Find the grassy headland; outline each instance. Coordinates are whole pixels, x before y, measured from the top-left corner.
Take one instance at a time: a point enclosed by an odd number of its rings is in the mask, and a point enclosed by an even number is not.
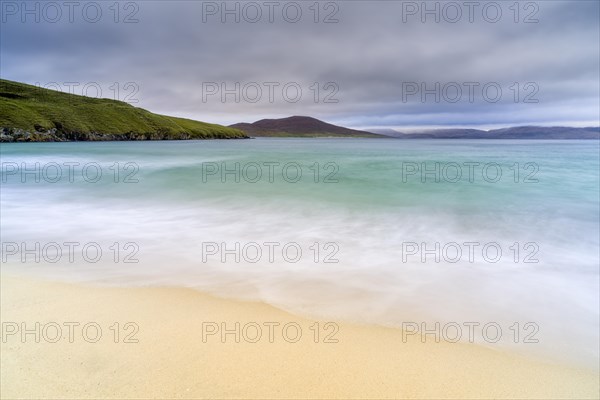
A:
[[[159,115],[120,101],[87,97],[47,89],[12,81],[0,79],[0,141],[80,141],[121,140],[166,140],[247,138],[245,133],[237,129],[186,119]]]

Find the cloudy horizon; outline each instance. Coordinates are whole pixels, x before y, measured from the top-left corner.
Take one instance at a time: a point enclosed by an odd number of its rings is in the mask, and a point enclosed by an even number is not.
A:
[[[600,98],[599,2],[593,1],[551,1],[529,2],[480,2],[470,10],[467,2],[428,2],[425,10],[422,2],[380,1],[358,1],[238,2],[150,1],[128,2],[82,2],[70,9],[69,2],[2,2],[0,69],[2,78],[80,94],[120,99],[157,113],[228,125],[302,114],[353,128],[429,129],[439,127],[468,127],[485,129],[521,125],[599,126]]]

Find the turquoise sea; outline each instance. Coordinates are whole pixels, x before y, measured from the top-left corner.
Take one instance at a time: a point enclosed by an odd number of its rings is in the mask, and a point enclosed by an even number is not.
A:
[[[408,321],[426,325],[472,322],[501,326],[502,334],[498,341],[484,340],[483,345],[508,347],[546,357],[595,366],[599,355],[599,233],[600,227],[599,148],[598,141],[422,140],[365,139],[262,139],[248,140],[164,142],[55,143],[1,144],[2,181],[0,199],[3,271],[51,279],[123,286],[184,286],[226,297],[259,300],[298,314],[400,327]]]

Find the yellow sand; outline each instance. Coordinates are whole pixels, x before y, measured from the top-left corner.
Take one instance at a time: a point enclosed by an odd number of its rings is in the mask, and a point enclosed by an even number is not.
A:
[[[311,327],[315,321],[295,316],[261,303],[240,302],[220,299],[186,289],[156,288],[102,288],[33,281],[28,279],[3,276],[1,287],[1,322],[26,322],[28,328],[53,322],[63,326],[64,339],[54,343],[28,335],[24,344],[19,334],[4,337],[1,346],[1,397],[6,398],[122,398],[278,398],[541,398],[599,398],[599,380],[595,372],[554,365],[475,345],[411,341],[403,344],[401,332],[395,329],[339,323],[339,330],[334,337],[339,343],[323,343],[324,335],[332,332],[332,326],[326,331],[321,320],[319,343],[315,343]],[[203,322],[227,322],[228,328],[253,322],[263,327],[263,337],[256,343],[246,342],[242,336],[237,344],[234,335],[228,335],[223,344],[219,335],[208,336],[205,344],[202,339]],[[103,329],[103,337],[96,343],[89,343],[83,338],[82,325],[96,322]],[[290,322],[298,323],[304,332],[297,343],[287,343],[280,328]],[[122,343],[127,332],[123,329],[126,322],[134,322],[139,326],[138,343]],[[66,322],[80,322],[74,329],[73,343],[69,343]],[[120,343],[116,344],[110,326],[120,322]],[[273,344],[268,337],[267,322],[280,323],[274,329]],[[45,325],[47,339],[53,339],[56,332]],[[87,338],[94,339],[95,329],[89,328]],[[256,331],[247,329],[247,338],[253,339]],[[290,327],[287,338],[293,339],[296,331]]]

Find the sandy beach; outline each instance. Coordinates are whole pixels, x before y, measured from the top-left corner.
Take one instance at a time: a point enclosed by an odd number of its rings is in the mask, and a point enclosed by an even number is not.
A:
[[[298,317],[261,303],[241,302],[217,298],[188,289],[166,288],[109,288],[37,281],[26,278],[2,275],[2,324],[1,373],[2,399],[53,398],[330,398],[578,398],[598,398],[599,384],[595,371],[586,371],[525,358],[518,355],[470,344],[422,342],[415,337],[403,342],[401,330],[315,320]],[[221,337],[222,322],[230,332]],[[22,328],[30,331],[23,336]]]

